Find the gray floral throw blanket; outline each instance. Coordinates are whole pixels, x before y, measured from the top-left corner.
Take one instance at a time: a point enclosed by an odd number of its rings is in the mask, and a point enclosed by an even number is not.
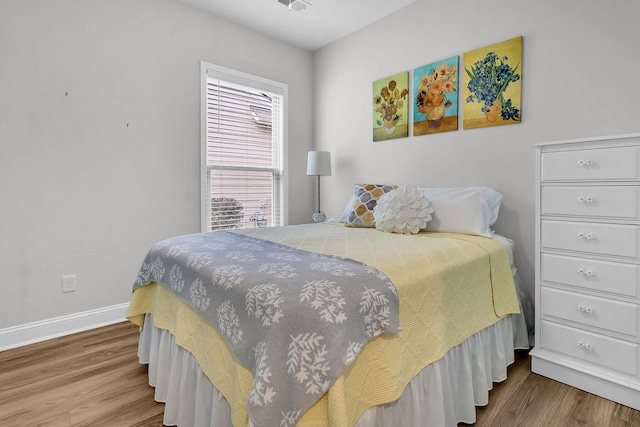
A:
[[[134,288],[154,282],[166,287],[201,314],[223,336],[238,359],[254,373],[254,381],[247,402],[247,410],[253,426],[292,426],[312,404],[318,400],[356,357],[367,342],[378,335],[400,331],[397,290],[387,276],[375,268],[353,260],[310,252],[264,240],[226,231],[217,231],[169,238],[153,246],[142,263]]]

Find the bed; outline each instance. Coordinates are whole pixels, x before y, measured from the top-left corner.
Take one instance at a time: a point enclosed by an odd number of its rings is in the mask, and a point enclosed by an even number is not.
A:
[[[513,263],[512,242],[488,229],[496,221],[499,204],[485,196],[495,190],[474,188],[474,197],[481,201],[482,209],[465,199],[462,205],[475,220],[486,211],[485,219],[462,231],[455,229],[460,223],[460,194],[455,194],[457,213],[447,203],[451,191],[444,197],[434,190],[423,204],[424,214],[436,229],[420,226],[416,232],[407,232],[407,221],[390,221],[376,214],[379,224],[399,226],[393,233],[363,224],[368,212],[352,215],[356,206],[372,198],[359,191],[368,186],[356,186],[354,196],[337,222],[195,234],[160,242],[150,250],[137,281],[127,317],[141,327],[139,362],[149,365],[149,381],[156,389],[156,400],[165,402],[164,425],[194,426],[297,425],[321,426],[450,425],[475,422],[475,405],[486,405],[493,382],[504,380],[515,348],[528,349],[528,336],[523,307],[529,304]],[[386,291],[392,314],[394,293],[397,297],[397,323],[391,317],[374,332],[367,334],[368,322],[358,327],[366,332],[343,341],[338,319],[356,317],[362,303],[352,313],[343,308],[347,303],[311,305],[296,310],[301,313],[282,335],[271,335],[279,320],[294,314],[269,314],[269,332],[259,332],[248,350],[237,349],[229,323],[219,314],[228,312],[225,298],[207,298],[206,310],[202,310],[203,293],[181,294],[172,289],[171,262],[164,261],[162,276],[154,265],[160,252],[178,254],[193,265],[206,264],[201,257],[202,245],[194,252],[190,246],[196,241],[221,255],[235,253],[237,248],[264,251],[259,245],[273,245],[284,254],[309,254],[312,266],[324,265],[324,275],[359,267],[381,279],[380,292]],[[291,352],[292,326],[310,320],[327,339],[323,342],[339,342],[341,364],[323,365],[331,374],[318,391],[310,389],[311,380],[300,381],[300,373],[284,367],[278,372],[277,363],[285,365],[285,356],[265,369],[266,355],[263,346],[265,342],[276,341],[272,348]],[[384,196],[403,194],[415,206],[415,191],[395,186],[374,186],[375,200],[390,210],[399,206]],[[243,292],[249,316],[257,319],[255,301]],[[304,393],[315,395],[300,406],[290,406]],[[202,276],[224,281],[213,269]],[[352,281],[358,283],[355,275],[347,276],[342,288]],[[323,279],[305,277],[305,282],[324,283]],[[187,284],[205,280],[184,276]],[[456,227],[447,226],[447,218],[455,218]],[[365,288],[369,291],[372,276],[367,276]],[[269,405],[281,395],[280,405]],[[344,260],[353,264],[326,264]],[[208,321],[205,311],[215,313]],[[273,283],[273,274],[263,283]],[[356,343],[348,352],[346,343]],[[264,325],[266,308],[260,318]],[[401,217],[396,208],[394,218]]]

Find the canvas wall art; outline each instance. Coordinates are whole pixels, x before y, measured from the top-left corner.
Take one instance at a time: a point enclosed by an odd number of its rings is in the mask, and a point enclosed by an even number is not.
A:
[[[464,56],[463,129],[520,123],[521,119],[522,97],[522,36],[465,53]]]
[[[408,137],[408,94],[409,72],[403,72],[373,82],[373,141],[380,141],[404,137]]]
[[[413,80],[414,93],[413,122],[413,135],[415,136],[441,132],[458,130],[458,66],[459,60],[458,55],[450,58],[414,69]]]

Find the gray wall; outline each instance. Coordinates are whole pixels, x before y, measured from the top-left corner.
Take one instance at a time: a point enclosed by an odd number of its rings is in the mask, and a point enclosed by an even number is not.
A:
[[[200,60],[288,83],[290,96],[289,125],[290,191],[290,223],[306,222],[313,206],[312,180],[306,176],[305,155],[312,148],[313,124],[309,101],[312,90],[312,54],[237,26],[173,0],[1,0],[0,11],[0,329],[124,303],[130,299],[131,288],[141,262],[150,246],[165,237],[200,231]],[[77,292],[61,294],[61,276],[77,274]]]
[[[534,146],[537,142],[640,132],[639,108],[640,42],[640,1],[614,0],[607,2],[592,0],[487,1],[454,0],[446,2],[420,1],[315,53],[315,148],[331,151],[334,160],[332,177],[322,177],[322,207],[329,215],[338,215],[351,195],[353,183],[364,182],[437,186],[491,185],[504,195],[503,204],[495,230],[514,240],[516,264],[531,293],[534,285]],[[372,143],[372,81],[459,54],[462,80],[464,52],[520,36],[523,40],[523,89],[522,124],[462,131],[462,110],[458,131]]]

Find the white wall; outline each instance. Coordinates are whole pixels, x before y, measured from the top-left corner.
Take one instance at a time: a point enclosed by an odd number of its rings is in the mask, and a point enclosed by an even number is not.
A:
[[[534,142],[637,132],[640,64],[638,55],[640,3],[634,0],[487,1],[453,0],[444,3],[423,0],[312,54],[237,26],[172,0],[1,0],[0,9],[0,329],[128,302],[139,263],[152,243],[169,236],[199,231],[200,60],[289,83],[290,223],[306,222],[314,204],[313,181],[305,176],[305,155],[313,147],[333,152],[333,177],[322,177],[323,209],[330,217],[340,214],[355,182],[415,183],[433,186],[490,185],[504,193],[504,203],[496,230],[516,240],[516,263],[533,292]],[[522,124],[480,129],[458,131],[373,143],[371,136],[371,83],[376,79],[523,34],[523,119]],[[61,294],[61,275],[77,274],[78,291]]]
[[[290,96],[289,127],[290,190],[290,223],[305,222],[313,207],[312,182],[306,175],[304,160],[312,145],[312,113],[308,101],[312,92],[312,54],[237,26],[173,0],[1,0],[0,15],[0,329],[128,302],[139,265],[152,243],[169,236],[200,231],[200,60],[288,83]],[[77,292],[61,294],[62,275],[77,274]]]
[[[333,176],[323,178],[322,196],[323,210],[334,216],[339,214],[352,193],[352,185],[357,182],[451,186],[489,185],[504,193],[503,206],[495,229],[516,241],[516,264],[532,295],[534,281],[534,146],[537,142],[638,132],[640,128],[638,101],[640,97],[640,57],[637,50],[640,45],[640,2],[624,0],[601,1],[593,0],[484,1],[456,0],[445,2],[419,0],[414,4],[315,53],[315,149],[332,151]],[[522,73],[523,93],[522,120],[520,124],[462,131],[462,113],[460,109],[458,131],[372,143],[372,81],[459,54],[461,70],[464,52],[512,38],[524,36]]]

